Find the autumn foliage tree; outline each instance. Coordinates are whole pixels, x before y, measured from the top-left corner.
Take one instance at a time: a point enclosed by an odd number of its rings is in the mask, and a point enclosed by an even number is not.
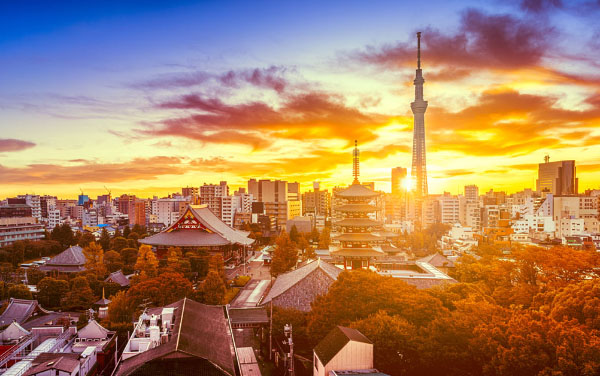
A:
[[[153,251],[151,246],[147,245],[142,245],[139,249],[137,259],[134,268],[139,271],[141,275],[149,277],[153,277],[157,275],[158,261]]]
[[[94,242],[90,242],[87,246],[83,248],[83,253],[86,259],[85,268],[89,271],[93,272],[96,276],[101,277],[105,275],[107,270],[104,261],[104,251],[100,245]]]

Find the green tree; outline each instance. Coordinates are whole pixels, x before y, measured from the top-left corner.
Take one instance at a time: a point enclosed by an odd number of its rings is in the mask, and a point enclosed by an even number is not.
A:
[[[96,300],[87,280],[85,277],[77,277],[73,279],[71,289],[66,295],[62,303],[63,308],[67,310],[84,310],[91,307],[91,306]]]
[[[32,296],[31,292],[27,286],[22,284],[16,284],[9,288],[8,293],[9,297],[17,299],[24,299],[31,300]]]
[[[134,313],[136,309],[131,299],[127,295],[125,291],[118,291],[115,295],[111,297],[111,303],[109,304],[108,315],[109,321],[112,323],[128,323],[128,324],[134,320]]]
[[[215,305],[222,304],[226,291],[226,287],[220,275],[215,271],[211,270],[202,284],[200,289],[201,295],[201,301],[206,304]]]
[[[82,233],[82,234],[78,241],[78,245],[82,247],[87,247],[90,243],[95,242],[95,236],[90,232],[86,231]]]
[[[288,271],[295,267],[298,259],[297,245],[293,242],[285,231],[283,231],[277,239],[272,261],[271,266],[271,275],[275,277]]]
[[[121,250],[128,247],[128,242],[126,238],[122,237],[116,237],[110,242],[112,243],[110,248],[116,251],[117,252],[121,252]]]
[[[38,290],[37,298],[40,304],[45,308],[49,309],[53,309],[61,306],[61,300],[69,290],[69,285],[67,281],[63,280],[55,279],[50,277],[46,277],[40,281],[37,286]]]
[[[37,268],[31,268],[26,271],[28,283],[32,285],[36,285],[45,277],[45,273],[41,271]]]
[[[297,225],[293,225],[291,229],[290,228],[289,236],[292,241],[296,243],[298,243],[298,242],[300,235],[296,226]]]
[[[104,260],[106,267],[110,273],[123,269],[124,264],[122,260],[121,255],[115,251],[109,250],[104,255]]]
[[[111,241],[110,236],[106,228],[103,228],[101,232],[101,237],[100,235],[99,243],[105,251],[111,250],[110,249],[110,243]]]
[[[318,248],[321,249],[328,249],[330,244],[330,228],[328,227],[324,227],[324,228],[320,235],[319,240]]]

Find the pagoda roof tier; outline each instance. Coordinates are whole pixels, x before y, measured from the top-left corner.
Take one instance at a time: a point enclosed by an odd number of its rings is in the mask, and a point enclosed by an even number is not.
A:
[[[254,240],[248,237],[246,232],[233,229],[223,222],[210,211],[206,205],[193,206],[189,205],[181,217],[175,223],[165,230],[159,233],[143,239],[139,239],[139,243],[157,246],[202,247],[205,246],[222,246],[234,244],[247,245],[253,244]]]
[[[367,204],[345,204],[334,208],[337,210],[343,212],[364,212],[368,213],[377,211],[377,208],[375,206]]]
[[[334,223],[335,226],[354,227],[377,227],[382,225],[381,221],[377,221],[369,218],[345,218],[345,219],[338,221]]]
[[[360,184],[354,184],[341,191],[336,193],[336,197],[347,198],[370,198],[375,197],[380,194]]]
[[[369,233],[344,233],[334,238],[339,241],[357,242],[361,242],[382,241],[386,239],[376,235]]]
[[[332,256],[353,257],[378,257],[385,256],[385,254],[379,247],[365,248],[349,248],[337,247],[329,251]]]

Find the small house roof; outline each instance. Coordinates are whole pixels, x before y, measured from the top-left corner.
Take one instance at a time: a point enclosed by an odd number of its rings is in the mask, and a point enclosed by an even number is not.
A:
[[[19,299],[11,298],[9,304],[5,310],[0,317],[0,326],[7,325],[15,321],[20,324],[21,324],[31,317],[38,309],[43,313],[48,313],[50,312],[41,308],[38,304],[37,300],[31,300]]]
[[[80,365],[79,354],[75,353],[40,353],[32,363],[32,367],[24,375],[32,375],[43,374],[48,371],[55,370],[62,371],[70,374],[76,370]]]
[[[14,320],[6,329],[4,329],[0,335],[2,341],[9,341],[18,339],[31,333],[25,329]]]
[[[103,327],[97,322],[94,320],[90,320],[86,326],[81,329],[77,332],[77,337],[83,339],[104,339],[110,336],[111,332]]]
[[[361,343],[371,344],[373,343],[359,331],[348,327],[336,326],[327,335],[314,349],[314,351],[321,361],[324,366],[328,364],[350,341],[360,342]]]
[[[111,282],[116,283],[123,287],[126,287],[130,285],[130,281],[123,273],[121,269],[110,274],[105,280],[105,282]]]
[[[454,262],[448,259],[444,256],[438,253],[434,253],[434,254],[424,257],[418,260],[419,261],[426,262],[438,268],[441,267],[446,267],[450,268],[454,267]]]

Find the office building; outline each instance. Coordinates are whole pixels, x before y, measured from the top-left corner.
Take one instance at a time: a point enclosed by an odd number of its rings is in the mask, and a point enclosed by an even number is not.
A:
[[[536,183],[537,193],[546,192],[556,195],[574,195],[578,193],[578,180],[576,176],[575,160],[569,160],[553,162],[550,162],[548,156],[545,157],[545,162],[539,164],[538,173],[538,178]]]

